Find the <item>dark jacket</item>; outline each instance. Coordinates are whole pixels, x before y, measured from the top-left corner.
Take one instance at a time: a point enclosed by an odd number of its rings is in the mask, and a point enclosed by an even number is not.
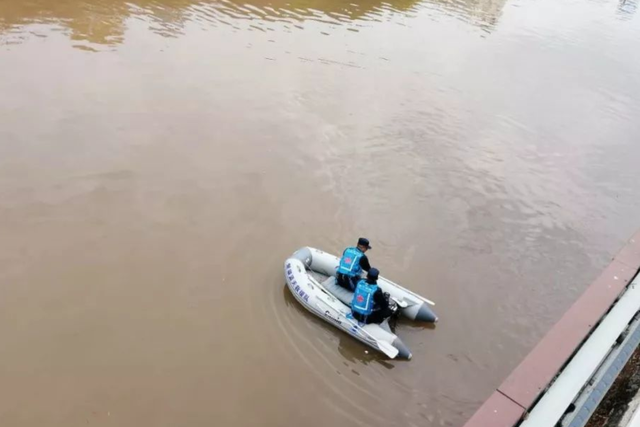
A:
[[[371,267],[367,257],[368,256],[364,255],[360,258],[360,262],[359,263],[361,268],[366,272],[368,272],[369,271]]]
[[[374,311],[387,309],[389,306],[389,302],[388,300],[379,286],[373,296],[374,300],[374,304],[375,304],[373,309]],[[377,284],[376,281],[371,281],[367,279],[367,283],[373,284]]]

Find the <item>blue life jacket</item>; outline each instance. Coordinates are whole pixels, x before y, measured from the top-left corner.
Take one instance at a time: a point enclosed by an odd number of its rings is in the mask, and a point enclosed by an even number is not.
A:
[[[345,250],[342,257],[338,268],[337,273],[346,275],[351,277],[360,276],[362,269],[360,265],[360,259],[365,255],[362,251],[355,247],[350,247]]]
[[[377,290],[378,286],[374,284],[370,284],[365,280],[361,280],[357,285],[351,304],[352,311],[360,314],[364,316],[367,316],[371,314],[374,308],[374,294]]]

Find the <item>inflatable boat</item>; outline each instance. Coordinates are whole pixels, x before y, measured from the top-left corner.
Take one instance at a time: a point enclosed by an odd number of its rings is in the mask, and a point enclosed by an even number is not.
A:
[[[392,332],[387,320],[381,324],[363,324],[352,317],[350,306],[354,294],[336,284],[335,274],[339,263],[339,257],[307,246],[297,251],[285,261],[284,268],[287,286],[298,302],[309,311],[370,347],[385,354],[390,358],[411,359],[412,354],[399,337]],[[439,320],[430,307],[435,303],[379,276],[378,285],[382,291],[388,293],[390,297],[397,305],[401,315],[412,320],[435,323]]]

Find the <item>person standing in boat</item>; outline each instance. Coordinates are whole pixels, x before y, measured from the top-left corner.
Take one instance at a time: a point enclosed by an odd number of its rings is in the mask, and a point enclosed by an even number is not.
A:
[[[377,285],[379,270],[375,268],[370,268],[366,278],[361,280],[357,286],[351,303],[352,314],[355,319],[366,324],[373,323],[381,323],[386,319],[392,315],[394,311],[390,305],[388,298]]]
[[[337,270],[336,275],[337,284],[342,287],[352,292],[354,291],[360,280],[362,271],[368,272],[371,267],[368,259],[365,253],[371,248],[369,239],[360,237],[356,247],[349,247],[344,251]]]

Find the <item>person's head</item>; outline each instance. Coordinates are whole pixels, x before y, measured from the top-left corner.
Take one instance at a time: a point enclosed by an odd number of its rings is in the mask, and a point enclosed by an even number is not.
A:
[[[357,246],[362,252],[366,252],[367,250],[371,249],[370,243],[368,239],[362,237],[358,239],[358,243]]]
[[[379,270],[376,268],[371,267],[367,274],[367,281],[370,283],[377,283],[377,282],[379,275]]]

